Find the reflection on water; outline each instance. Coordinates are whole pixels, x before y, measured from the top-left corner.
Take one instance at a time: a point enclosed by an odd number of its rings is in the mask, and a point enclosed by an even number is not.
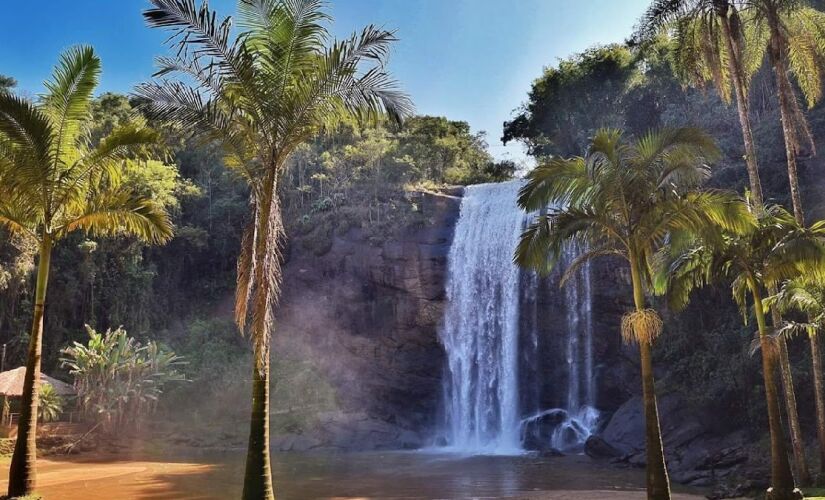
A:
[[[469,456],[414,452],[372,452],[368,453],[316,454],[277,454],[273,456],[273,470],[278,499],[297,500],[324,498],[405,498],[428,499],[502,498],[643,498],[643,471],[636,469],[617,469],[603,463],[595,462],[583,455],[545,458],[526,455],[518,456]],[[198,460],[222,463],[213,476],[200,479],[211,484],[213,494],[222,489],[227,498],[238,496],[243,469],[243,454],[234,453],[217,456],[200,456]],[[612,496],[619,492],[627,492],[622,496]]]

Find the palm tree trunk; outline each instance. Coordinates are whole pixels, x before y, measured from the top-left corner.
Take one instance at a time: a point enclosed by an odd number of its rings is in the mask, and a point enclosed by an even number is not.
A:
[[[793,90],[788,79],[786,66],[782,54],[781,35],[778,31],[776,15],[768,16],[770,28],[772,32],[769,53],[777,84],[781,120],[785,145],[790,190],[794,214],[797,223],[804,227],[804,214],[802,206],[796,159],[798,140],[794,126],[793,110],[791,108],[791,99],[794,99]],[[794,460],[800,484],[810,484],[810,476],[804,453],[804,444],[800,427],[791,370],[785,341],[781,338],[779,349],[779,359],[794,456]],[[778,325],[777,318],[773,321]]]
[[[270,339],[272,314],[273,294],[277,294],[280,275],[278,244],[282,229],[277,196],[276,179],[279,164],[275,163],[260,188],[256,189],[255,200],[256,209],[255,218],[256,229],[253,242],[255,259],[254,278],[253,282],[255,289],[252,334],[254,348],[251,419],[242,500],[275,500],[270,462],[269,423]]]
[[[8,496],[13,497],[29,495],[34,491],[36,484],[36,440],[43,330],[44,312],[52,247],[50,236],[44,235],[40,247],[33,319],[27,360],[17,438],[10,466],[9,477]]]
[[[799,484],[805,485],[810,484],[810,474],[804,449],[804,442],[799,422],[798,409],[793,381],[786,340],[780,337],[777,341],[779,357],[779,368],[780,372],[791,439],[796,477]],[[771,310],[771,317],[774,325],[780,325],[782,320],[779,310],[775,306]],[[771,285],[767,289],[772,296],[778,292],[775,285]]]
[[[798,483],[802,485],[810,485],[811,481],[810,472],[808,467],[804,449],[804,443],[800,426],[795,391],[788,353],[787,344],[784,338],[778,338],[779,356],[779,365],[784,395],[794,459],[794,465],[796,470]]]
[[[647,496],[648,500],[671,500],[670,489],[668,473],[665,462],[655,390],[652,360],[651,344],[646,342],[640,342],[641,370],[646,433],[646,476]],[[637,311],[643,310],[645,306],[644,293],[638,266],[633,257],[630,258],[631,274],[634,297],[634,303]]]
[[[780,114],[786,152],[787,166],[792,203],[795,217],[799,225],[804,225],[804,214],[802,206],[797,167],[797,149],[799,145],[794,119],[794,113],[792,101],[796,98],[787,73],[787,65],[783,56],[783,36],[779,28],[777,15],[775,12],[768,16],[768,22],[771,32],[771,38],[769,50],[769,55],[777,85],[777,91],[780,107]]]
[[[795,488],[794,481],[789,462],[781,424],[779,401],[775,381],[776,372],[775,361],[778,354],[768,337],[765,316],[760,293],[758,287],[752,279],[749,284],[754,301],[754,307],[758,325],[763,366],[763,374],[766,396],[770,434],[771,452],[771,487],[767,490],[766,500],[793,500],[802,498],[801,493]]]
[[[247,453],[242,500],[275,500],[270,463],[269,424],[269,389],[270,367],[269,352],[263,355],[263,366],[260,370],[257,366],[253,366],[252,401],[252,406],[250,430]]]
[[[825,400],[823,396],[823,392],[825,388],[823,381],[819,340],[817,335],[809,335],[811,351],[813,378],[814,383],[816,414],[816,423],[820,457],[820,474],[825,475]]]
[[[745,158],[751,194],[755,206],[759,207],[763,206],[763,199],[762,190],[758,167],[758,160],[749,115],[749,105],[745,89],[745,80],[740,57],[741,52],[738,48],[738,42],[734,39],[729,25],[730,19],[725,12],[720,18],[725,40],[728,50],[731,55],[728,59],[729,72],[731,73],[737,105],[738,115],[742,132],[745,150]]]
[[[804,224],[804,214],[802,206],[798,175],[797,162],[797,152],[798,140],[795,128],[793,122],[793,113],[790,100],[795,98],[786,74],[781,75],[777,74],[777,78],[779,85],[779,95],[781,119],[785,144],[790,189],[792,204],[796,220],[800,225]],[[775,66],[775,72],[784,72],[781,67]]]

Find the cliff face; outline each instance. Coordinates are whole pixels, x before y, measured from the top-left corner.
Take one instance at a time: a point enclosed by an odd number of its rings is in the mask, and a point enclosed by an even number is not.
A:
[[[275,443],[283,449],[330,447],[353,449],[423,446],[434,425],[441,395],[441,374],[444,364],[444,354],[438,340],[438,329],[444,310],[447,257],[460,206],[460,190],[450,194],[415,194],[413,200],[423,216],[423,223],[396,229],[396,236],[377,245],[358,228],[334,238],[330,250],[320,257],[300,251],[298,245],[292,244],[285,270],[283,299],[279,311],[275,351],[311,362],[337,392],[338,411],[320,414],[317,428],[299,439],[289,436]]]
[[[350,449],[412,447],[428,444],[435,432],[442,394],[442,373],[446,361],[438,335],[446,303],[447,258],[460,209],[461,189],[445,194],[414,194],[414,201],[424,218],[414,225],[397,229],[394,236],[377,243],[360,229],[352,229],[334,238],[329,250],[321,256],[302,251],[297,241],[291,245],[285,270],[284,291],[278,317],[275,353],[310,362],[334,388],[337,395],[338,411],[321,413],[317,426],[296,441],[291,435],[275,443],[285,449],[299,449],[330,446]],[[594,355],[599,409],[608,415],[637,392],[638,380],[631,358],[619,343],[618,321],[630,298],[627,273],[619,261],[601,260],[593,266]],[[539,342],[537,368],[522,376],[523,396],[522,406],[525,412],[563,406],[566,383],[565,338],[565,299],[556,274],[538,282],[523,278],[523,294],[533,285],[538,290],[535,311],[522,313],[522,335],[534,328]]]
[[[328,251],[319,256],[303,251],[295,241],[288,251],[282,303],[279,308],[274,348],[276,353],[311,364],[335,390],[337,410],[320,412],[315,422],[300,431],[275,436],[273,445],[281,450],[415,448],[433,443],[441,404],[445,354],[438,338],[446,304],[447,259],[461,204],[461,189],[448,194],[415,194],[413,201],[422,215],[415,224],[396,228],[393,237],[374,239],[358,228],[334,237]],[[604,258],[594,261],[591,270],[594,369],[596,380],[596,405],[602,415],[601,434],[585,447],[593,456],[612,456],[637,467],[644,465],[644,421],[639,406],[640,385],[637,347],[622,345],[619,333],[620,316],[632,306],[627,266],[618,259]],[[537,341],[537,363],[528,378],[522,373],[522,409],[525,413],[562,406],[566,385],[565,331],[569,328],[564,291],[559,289],[559,271],[544,280],[522,279],[522,295],[534,296],[535,311],[521,310],[521,342]],[[726,434],[715,433],[700,410],[687,407],[678,394],[660,394],[660,413],[670,469],[675,480],[700,485],[712,484],[716,478],[734,477],[747,460],[742,450],[745,444],[743,433]],[[525,337],[527,331],[536,333],[534,341]],[[273,402],[274,409],[284,407],[277,401]]]

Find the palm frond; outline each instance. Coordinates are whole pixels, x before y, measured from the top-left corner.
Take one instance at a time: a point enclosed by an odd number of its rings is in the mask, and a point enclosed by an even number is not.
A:
[[[689,1],[685,0],[654,0],[643,15],[634,30],[632,40],[637,43],[641,43],[654,37],[661,31],[681,18],[685,13],[688,7]]]
[[[256,272],[255,247],[256,236],[255,233],[255,222],[250,222],[244,230],[241,242],[241,250],[238,258],[237,267],[237,273],[234,311],[236,324],[241,332],[245,332],[246,323],[248,315],[248,308],[253,288],[253,278]]]
[[[173,226],[166,211],[156,202],[150,199],[135,195],[129,189],[121,188],[98,193],[85,202],[83,211],[55,231],[58,236],[77,230],[84,230],[92,236],[109,236],[124,235],[133,236],[143,241],[154,244],[166,243],[173,236]]]
[[[41,184],[48,178],[52,162],[50,162],[54,133],[53,127],[48,117],[32,103],[26,99],[7,92],[0,92],[0,135],[14,151],[18,158],[16,164],[21,169],[16,173],[25,177],[25,182]]]
[[[785,21],[787,28],[787,50],[789,66],[809,107],[813,107],[822,98],[822,81],[825,58],[825,14],[812,8],[807,7],[794,9],[785,16]]]
[[[579,255],[569,263],[562,276],[559,282],[559,286],[562,287],[566,285],[569,280],[573,278],[580,269],[589,261],[598,257],[610,256],[625,257],[625,255],[618,249],[608,245],[605,245],[594,249],[588,249]]]
[[[570,207],[545,214],[540,214],[525,230],[521,236],[514,255],[514,262],[521,266],[533,269],[543,275],[549,274],[558,262],[564,251],[564,245],[569,242],[592,243],[599,244],[599,235],[612,232],[607,221],[601,216],[591,211]]]
[[[90,46],[73,47],[62,53],[51,80],[44,83],[47,92],[41,96],[42,108],[53,124],[55,135],[52,155],[55,161],[64,161],[63,156],[75,151],[74,146],[90,119],[91,100],[101,72],[101,62]]]
[[[537,211],[549,206],[557,207],[572,203],[578,204],[590,188],[590,184],[584,159],[579,157],[567,160],[559,158],[553,158],[542,163],[528,173],[526,177],[527,181],[519,192],[518,203],[521,208],[529,212]]]

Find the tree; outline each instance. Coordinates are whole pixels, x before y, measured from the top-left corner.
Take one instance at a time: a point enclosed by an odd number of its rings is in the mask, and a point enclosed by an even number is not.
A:
[[[7,91],[15,87],[17,83],[15,79],[11,77],[0,74],[0,91]]]
[[[100,74],[100,60],[89,46],[71,48],[62,55],[51,80],[46,83],[46,93],[36,104],[8,92],[0,91],[0,223],[13,233],[26,237],[38,245],[38,260],[34,308],[17,440],[10,468],[9,496],[21,496],[31,493],[35,485],[35,462],[39,380],[43,334],[43,319],[52,251],[55,244],[73,232],[83,230],[92,236],[131,235],[150,243],[163,243],[172,237],[172,227],[166,212],[153,200],[132,193],[130,186],[120,183],[122,165],[157,138],[154,132],[136,123],[118,128],[94,146],[85,134],[90,122],[90,102]]]
[[[38,418],[44,422],[56,421],[63,411],[63,398],[55,391],[53,386],[49,383],[45,383],[40,386],[39,395]]]
[[[131,337],[121,328],[99,333],[86,324],[89,341],[85,344],[77,342],[61,351],[64,356],[61,360],[62,364],[74,376],[80,408],[85,414],[103,424],[110,433],[131,425],[136,426],[142,416],[155,410],[159,398],[168,383],[185,379],[178,369],[183,363],[183,359],[153,341],[142,344]]]
[[[749,81],[761,64],[763,52],[757,41],[749,40],[746,35],[753,35],[754,31],[743,30],[742,21],[736,2],[731,0],[655,0],[645,13],[636,34],[637,41],[649,43],[664,26],[674,26],[673,60],[676,73],[685,81],[702,86],[711,82],[725,102],[730,102],[732,92],[735,97],[745,150],[745,160],[748,173],[751,194],[757,206],[762,206],[762,188],[759,175],[758,160],[750,119],[748,96]]]
[[[747,305],[750,294],[758,327],[758,345],[761,350],[771,446],[771,485],[767,498],[778,500],[802,498],[801,493],[796,489],[790,467],[782,428],[778,394],[775,382],[777,364],[780,352],[780,340],[776,333],[780,325],[767,326],[765,292],[784,280],[798,277],[804,274],[821,278],[825,257],[825,221],[818,222],[808,228],[799,225],[793,216],[781,207],[752,208],[758,222],[750,231],[737,235],[725,233],[709,238],[671,244],[671,257],[664,260],[662,279],[668,286],[658,286],[660,292],[666,288],[671,306],[678,309],[685,305],[692,289],[718,279],[731,279],[733,295],[747,322]]]
[[[251,221],[245,231],[238,260],[235,317],[239,329],[251,337],[255,352],[251,418],[243,495],[246,500],[274,499],[269,456],[269,409],[270,339],[274,325],[273,310],[280,291],[281,267],[280,252],[283,236],[283,223],[277,185],[292,153],[311,138],[348,118],[374,123],[388,115],[396,123],[411,113],[411,104],[387,72],[384,64],[390,47],[396,39],[393,33],[370,25],[345,40],[331,40],[326,26],[330,20],[320,0],[240,0],[238,6],[241,31],[233,40],[230,17],[221,21],[205,2],[198,7],[193,0],[152,0],[153,8],[143,12],[149,26],[172,30],[170,42],[177,50],[176,58],[159,58],[158,77],[181,76],[140,85],[136,91],[147,112],[156,119],[175,121],[193,130],[204,139],[217,141],[223,148],[225,165],[237,171],[250,186]]]
[[[766,32],[767,52],[776,82],[776,93],[779,103],[793,211],[798,223],[804,226],[804,215],[797,170],[797,160],[802,150],[802,139],[806,141],[811,150],[815,151],[813,136],[798,101],[790,76],[792,73],[809,107],[813,107],[822,98],[822,79],[825,68],[825,13],[806,6],[803,0],[747,0],[753,20],[753,30]]]
[[[557,66],[546,68],[542,76],[533,82],[529,95],[529,100],[512,120],[505,122],[502,141],[521,140],[527,144],[530,154],[537,156],[553,154],[565,156],[582,155],[592,134],[601,127],[622,127],[621,102],[620,98],[637,72],[636,62],[630,49],[621,45],[615,44],[592,48],[559,62]]]
[[[647,308],[645,296],[651,282],[651,264],[656,253],[676,232],[702,232],[706,226],[718,224],[733,231],[743,230],[750,223],[746,208],[724,192],[698,190],[699,184],[709,175],[709,169],[704,162],[718,156],[718,151],[711,137],[696,129],[680,128],[650,132],[633,142],[626,140],[619,130],[600,130],[593,138],[587,156],[568,159],[552,158],[529,173],[519,196],[519,205],[528,212],[543,211],[524,232],[516,250],[515,260],[521,265],[548,273],[562,255],[564,245],[576,242],[588,245],[588,250],[575,260],[565,272],[562,282],[587,260],[601,256],[618,256],[629,264],[635,309],[622,318],[622,336],[625,341],[638,344],[640,349],[647,448],[647,492],[650,499],[670,499],[670,489],[663,451],[654,383],[651,348],[662,329],[662,322],[655,310]]]
[[[750,121],[747,89],[752,76],[761,66],[766,49],[775,75],[786,149],[786,154],[792,204],[798,223],[803,226],[804,220],[797,171],[797,158],[800,134],[806,136],[813,149],[813,140],[805,118],[801,111],[788,76],[789,69],[794,73],[810,105],[815,104],[821,95],[822,55],[825,51],[825,14],[804,6],[796,0],[748,0],[744,2],[729,0],[656,0],[645,15],[642,32],[648,32],[668,21],[676,22],[675,59],[677,70],[688,80],[699,83],[712,80],[723,99],[730,100],[731,86],[735,92],[744,141],[751,194],[756,208],[762,207],[762,191]],[[780,339],[780,366],[796,469],[802,484],[809,484],[810,476],[806,461],[788,352],[784,339]],[[814,338],[811,344],[813,356],[820,355]],[[779,323],[781,319],[777,311],[772,310],[774,323]]]
[[[819,340],[817,336],[825,324],[825,287],[821,282],[808,278],[803,277],[787,281],[779,292],[765,301],[771,305],[776,304],[781,311],[788,312],[795,310],[806,314],[808,319],[807,324],[797,324],[790,322],[783,328],[790,333],[796,333],[802,330],[808,335],[812,349],[812,370],[814,386],[816,415],[817,438],[819,443],[820,461],[820,471],[825,473],[825,384],[823,380],[821,358],[819,354]]]
[[[775,76],[785,148],[791,198],[794,215],[799,225],[804,225],[804,214],[798,177],[797,158],[803,150],[802,138],[815,153],[815,146],[812,133],[801,109],[789,74],[793,74],[800,89],[809,107],[813,107],[822,97],[822,79],[825,66],[823,59],[825,52],[825,13],[806,6],[799,0],[749,0],[756,28],[767,26],[768,36],[768,58]],[[790,376],[787,348],[783,338],[780,342],[783,380],[788,380]],[[817,336],[808,336],[813,363],[818,363],[822,357]],[[825,433],[825,405],[817,405],[817,435]],[[801,446],[801,438],[794,435],[795,455]],[[819,379],[821,386],[822,371],[814,373],[814,377]],[[818,393],[815,398],[821,399],[822,395]],[[820,464],[821,470],[825,470],[825,465]],[[792,384],[788,390],[792,395]]]

